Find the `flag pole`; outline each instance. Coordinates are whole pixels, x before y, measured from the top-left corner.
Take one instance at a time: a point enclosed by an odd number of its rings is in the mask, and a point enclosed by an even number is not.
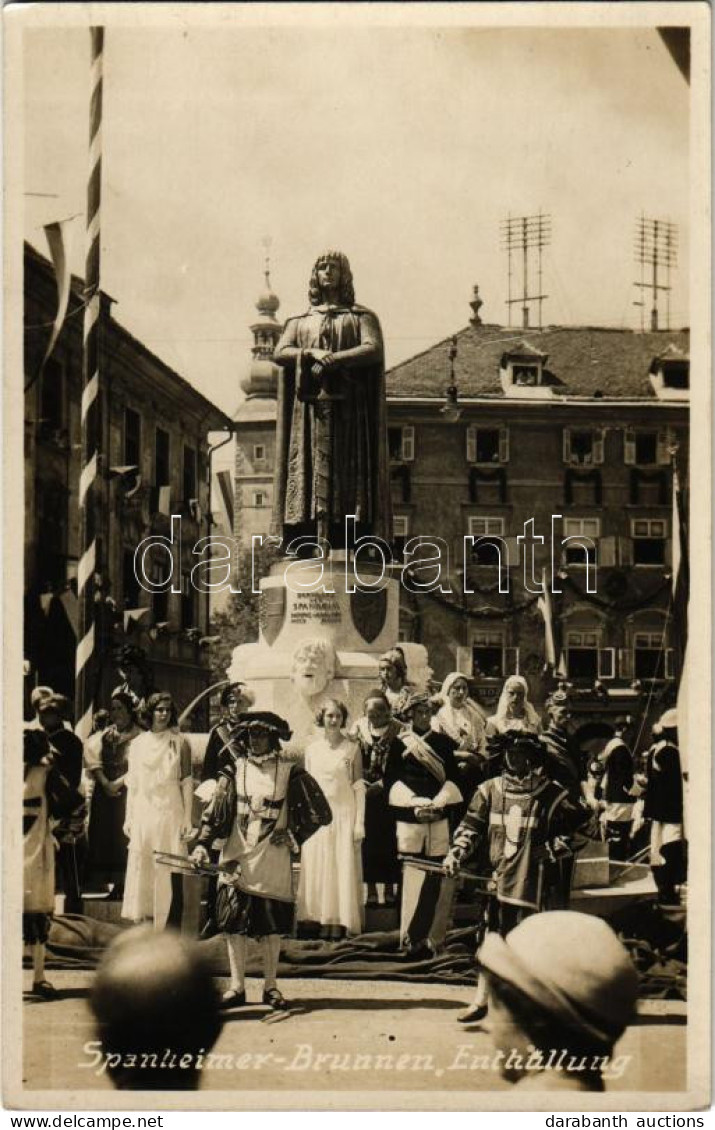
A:
[[[78,587],[79,625],[76,659],[75,710],[77,734],[84,740],[90,734],[97,690],[97,628],[99,588],[97,575],[101,569],[100,550],[98,546],[98,516],[101,503],[101,408],[99,389],[100,278],[101,127],[102,117],[104,27],[91,27],[91,79],[86,244],[83,361],[83,388],[81,406],[81,470],[79,486],[80,552],[77,583]]]

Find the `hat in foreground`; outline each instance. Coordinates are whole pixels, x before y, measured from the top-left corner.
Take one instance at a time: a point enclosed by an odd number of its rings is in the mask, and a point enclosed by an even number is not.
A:
[[[531,916],[521,923],[503,939],[497,934],[488,934],[478,956],[482,967],[513,986],[559,1023],[588,1035],[599,1043],[609,1046],[616,1042],[634,1016],[638,992],[637,973],[626,951],[611,928],[599,918],[570,911],[552,911]]]

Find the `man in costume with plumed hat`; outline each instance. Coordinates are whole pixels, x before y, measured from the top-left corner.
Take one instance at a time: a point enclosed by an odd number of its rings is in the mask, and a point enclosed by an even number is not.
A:
[[[565,838],[591,818],[588,810],[582,803],[570,801],[567,790],[543,774],[544,749],[536,735],[517,731],[506,750],[502,775],[485,780],[476,790],[464,819],[455,833],[444,865],[447,875],[457,875],[465,861],[485,845],[493,875],[494,892],[489,901],[488,928],[503,935],[527,916],[547,908],[557,894],[559,877],[558,856],[566,847]],[[476,1022],[486,1014],[486,984],[480,976],[475,998],[468,1011],[459,1018],[464,1023]]]
[[[326,800],[315,780],[282,752],[281,743],[290,739],[291,732],[286,721],[270,711],[251,711],[243,713],[234,731],[235,741],[227,759],[219,766],[215,793],[203,815],[201,830],[192,858],[199,867],[209,864],[208,850],[216,838],[226,839],[221,854],[215,914],[218,928],[226,934],[232,983],[223,998],[224,1008],[246,1004],[245,979],[248,936],[264,940],[264,982],[263,1003],[273,1010],[285,1011],[289,1006],[276,984],[281,938],[292,933],[294,909],[290,855],[322,825],[330,823],[332,816]]]

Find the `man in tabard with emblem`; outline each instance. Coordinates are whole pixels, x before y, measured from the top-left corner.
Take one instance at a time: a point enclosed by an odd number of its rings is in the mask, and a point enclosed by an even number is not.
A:
[[[297,852],[308,837],[332,819],[329,806],[315,780],[282,752],[281,743],[290,739],[292,733],[284,720],[270,711],[251,711],[243,713],[233,733],[234,739],[223,764],[219,768],[215,793],[203,815],[201,831],[191,859],[200,867],[209,864],[209,850],[214,839],[225,839],[220,858],[221,871],[216,894],[215,918],[218,929],[226,935],[231,979],[229,989],[223,995],[223,1007],[240,1007],[246,1003],[245,978],[248,937],[262,939],[264,955],[264,985],[262,1002],[272,1010],[285,1011],[289,1006],[276,984],[281,938],[292,934],[294,910],[290,852]]]
[[[567,837],[590,819],[590,811],[578,800],[570,800],[567,790],[543,774],[544,746],[534,734],[516,733],[506,751],[502,775],[485,780],[476,790],[463,820],[455,832],[443,867],[448,875],[457,875],[464,861],[486,845],[495,890],[489,901],[487,929],[504,936],[526,917],[547,908],[558,893],[558,858],[561,851],[568,848]],[[465,1023],[475,1022],[487,1014],[487,986],[480,975],[473,1004],[459,1019]]]

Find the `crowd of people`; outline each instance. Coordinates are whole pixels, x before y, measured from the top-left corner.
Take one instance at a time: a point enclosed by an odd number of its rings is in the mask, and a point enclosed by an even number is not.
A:
[[[315,735],[297,755],[288,722],[273,712],[254,709],[254,696],[246,684],[234,683],[222,690],[219,720],[210,733],[197,783],[188,741],[178,728],[176,706],[168,693],[153,694],[141,705],[126,690],[117,690],[84,746],[68,725],[69,703],[43,686],[32,692],[34,718],[25,731],[25,866],[24,941],[33,947],[33,992],[48,999],[55,993],[44,972],[44,952],[57,889],[64,894],[65,913],[81,913],[83,892],[120,900],[124,920],[166,926],[171,898],[171,868],[157,864],[157,851],[208,876],[206,935],[225,934],[231,978],[223,1007],[244,1004],[247,938],[261,939],[264,957],[264,1003],[277,1011],[289,1007],[276,983],[281,940],[296,931],[334,941],[363,932],[366,908],[398,901],[404,860],[422,863],[455,880],[462,874],[483,879],[468,896],[481,900],[485,930],[503,937],[541,910],[568,909],[576,841],[580,835],[606,840],[612,859],[627,860],[650,828],[650,861],[661,903],[675,902],[684,877],[682,784],[674,709],[662,716],[646,753],[634,757],[631,720],[618,718],[613,738],[590,758],[573,744],[567,690],[555,690],[541,719],[522,676],[508,676],[492,715],[471,698],[468,679],[458,671],[448,674],[436,694],[410,684],[403,652],[397,646],[380,658],[380,683],[366,694],[361,716],[353,719],[339,698],[327,698],[317,715]],[[478,1021],[487,1011],[488,970],[483,968],[466,1022]],[[416,952],[431,944],[428,931],[402,940]],[[297,890],[293,864],[300,858]]]

